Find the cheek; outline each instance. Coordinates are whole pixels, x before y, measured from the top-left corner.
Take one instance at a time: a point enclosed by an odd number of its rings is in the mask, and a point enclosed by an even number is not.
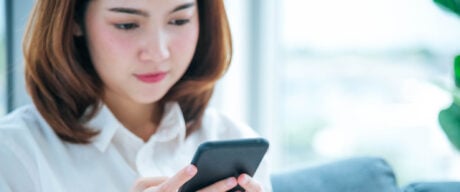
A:
[[[122,54],[126,54],[129,50],[133,50],[133,44],[128,37],[128,36],[121,31],[117,31],[115,27],[105,22],[101,19],[89,19],[87,23],[87,32],[88,42],[93,59],[102,58],[107,59],[104,57],[113,57]]]
[[[198,31],[199,30],[195,29],[194,30],[186,31],[183,33],[178,34],[172,39],[171,44],[171,48],[174,50],[178,57],[180,57],[182,61],[183,60],[187,61],[187,65],[189,63],[192,58],[194,54],[198,39]]]
[[[114,29],[110,29],[110,26],[97,27],[95,26],[88,30],[89,49],[93,63],[93,64],[101,78],[107,83],[112,78],[115,76],[119,77],[123,77],[123,75],[116,75],[119,74],[123,74],[130,70],[132,66],[128,65],[133,62],[129,60],[133,57],[132,52],[134,49],[134,45],[133,41],[117,33]]]
[[[134,46],[132,39],[129,38],[116,32],[115,29],[110,29],[110,27],[99,27],[98,30],[95,30],[92,35],[91,42],[96,52],[100,52],[110,58],[120,55],[126,55],[131,50],[133,50]]]

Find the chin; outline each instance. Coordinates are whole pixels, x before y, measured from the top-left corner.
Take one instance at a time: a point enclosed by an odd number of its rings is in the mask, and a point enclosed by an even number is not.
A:
[[[150,104],[155,103],[162,99],[165,94],[156,94],[152,95],[145,95],[139,96],[135,98],[133,98],[134,100],[135,101],[140,104]]]

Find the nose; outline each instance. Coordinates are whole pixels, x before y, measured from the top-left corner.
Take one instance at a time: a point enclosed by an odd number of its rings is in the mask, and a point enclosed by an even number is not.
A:
[[[164,62],[166,60],[170,57],[169,42],[167,35],[163,32],[159,30],[154,30],[156,31],[152,33],[148,33],[150,34],[145,36],[147,37],[143,39],[141,39],[143,45],[140,51],[140,55],[139,56],[142,61],[149,61],[153,62],[158,63]]]

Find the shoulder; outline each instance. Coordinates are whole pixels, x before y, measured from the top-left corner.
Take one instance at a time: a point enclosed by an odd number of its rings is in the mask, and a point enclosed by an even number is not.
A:
[[[29,144],[31,148],[36,145],[32,142],[45,133],[43,123],[39,114],[35,107],[31,105],[29,105],[16,109],[16,110],[1,118],[0,119],[0,145],[13,148],[21,148],[23,149],[28,147]]]
[[[35,112],[34,114],[35,108],[32,106],[25,106],[20,108],[19,108],[10,113],[5,116],[0,118],[0,135],[9,134],[7,133],[15,132],[19,132],[28,130],[29,124],[35,119]]]
[[[34,159],[37,146],[38,146],[33,133],[34,126],[37,117],[33,106],[26,106],[17,109],[5,116],[0,118],[0,186],[0,192],[3,187],[10,187],[13,189],[22,189],[25,191],[33,191],[37,187],[36,178],[31,177],[33,171],[36,170]],[[26,186],[23,185],[24,182],[29,184]]]
[[[213,108],[208,108],[205,112],[203,117],[202,126],[203,131],[214,134],[216,137],[235,138],[240,138],[257,137],[258,135],[254,130],[245,123],[243,121],[235,119]]]

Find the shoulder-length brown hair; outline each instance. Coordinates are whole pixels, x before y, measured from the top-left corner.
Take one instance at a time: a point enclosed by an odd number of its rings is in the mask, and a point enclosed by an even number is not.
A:
[[[75,22],[84,28],[83,18],[89,0],[38,0],[30,18],[23,45],[26,66],[25,75],[28,91],[35,105],[40,113],[61,139],[74,143],[86,143],[91,142],[91,138],[99,133],[83,125],[91,118],[97,113],[103,89],[103,83],[95,71],[90,58],[84,37],[74,37]],[[231,37],[227,17],[225,12],[223,0],[197,0],[200,25],[200,32],[195,54],[189,67],[182,78],[177,82],[161,100],[160,105],[173,100],[178,102],[182,108],[187,127],[187,134],[201,126],[201,120],[212,94],[216,81],[224,74],[228,67],[231,59],[232,51]]]

